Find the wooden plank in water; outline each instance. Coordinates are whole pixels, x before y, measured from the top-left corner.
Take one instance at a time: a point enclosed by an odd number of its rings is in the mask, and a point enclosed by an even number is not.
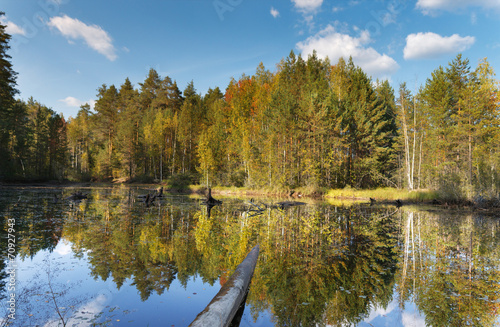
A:
[[[234,317],[248,290],[249,286],[257,261],[259,253],[259,245],[256,245],[249,253],[245,259],[238,266],[235,271],[228,280],[221,288],[217,295],[212,300],[209,304],[196,318],[189,326],[192,327],[218,326],[225,327],[229,326]]]

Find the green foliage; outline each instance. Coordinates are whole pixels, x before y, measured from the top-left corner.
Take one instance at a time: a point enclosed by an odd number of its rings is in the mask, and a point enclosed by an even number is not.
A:
[[[30,98],[27,103],[21,100],[16,101],[12,107],[12,112],[15,113],[14,125],[9,132],[8,153],[9,157],[5,161],[9,166],[4,168],[3,172],[8,174],[1,179],[12,180],[39,180],[60,179],[64,178],[68,163],[67,152],[67,136],[66,134],[67,124],[63,117],[56,113],[52,110]]]
[[[13,128],[16,128],[15,121],[17,117],[19,107],[15,105],[14,97],[17,92],[16,88],[16,77],[17,73],[13,70],[10,60],[11,58],[7,52],[10,48],[8,43],[12,37],[5,32],[6,26],[0,23],[0,156],[2,159],[0,162],[0,179],[4,179],[14,170],[15,164],[15,156],[12,152],[12,143],[17,144],[17,140],[13,140],[14,134]],[[5,14],[0,11],[0,18]]]
[[[416,177],[425,186],[440,190],[442,194],[451,199],[471,199],[479,193],[493,198],[498,197],[499,182],[497,178],[499,158],[492,154],[497,152],[500,130],[498,104],[496,99],[498,92],[498,84],[494,77],[494,72],[486,60],[481,61],[475,70],[470,69],[468,60],[459,55],[445,69],[441,67],[434,71],[417,96],[420,100],[417,105],[422,113],[419,117],[422,121],[421,128],[423,129],[418,160],[423,168]]]
[[[404,82],[400,85],[397,97],[388,81],[373,81],[350,57],[347,61],[342,58],[334,64],[313,54],[305,58],[292,52],[278,64],[274,73],[259,64],[254,75],[231,80],[223,94],[219,88],[209,89],[205,95],[198,94],[192,81],[181,93],[175,81],[151,69],[143,82],[135,89],[128,77],[119,89],[112,85],[99,87],[94,111],[87,105],[82,106],[77,116],[66,123],[64,118],[32,99],[27,102],[15,101],[15,75],[6,53],[10,36],[5,33],[5,26],[0,26],[0,112],[0,154],[4,159],[0,164],[0,178],[23,179],[128,180],[156,181],[175,180],[176,176],[195,176],[202,184],[280,190],[299,189],[318,190],[351,186],[356,189],[370,189],[387,186],[414,190],[423,188],[437,190],[448,198],[473,198],[477,195],[497,198],[500,187],[500,117],[498,107],[498,84],[493,70],[485,58],[472,70],[468,60],[459,55],[446,67],[438,67],[419,90],[410,91]]]
[[[31,98],[26,102],[14,99],[15,94],[19,91],[15,90],[17,73],[13,70],[8,53],[9,47],[8,43],[11,37],[5,32],[6,26],[0,23],[0,158],[0,180],[15,180],[28,179],[32,180],[53,179],[63,179],[67,166],[67,153],[66,122],[63,117],[47,107],[42,105]],[[1,11],[0,17],[5,14]]]

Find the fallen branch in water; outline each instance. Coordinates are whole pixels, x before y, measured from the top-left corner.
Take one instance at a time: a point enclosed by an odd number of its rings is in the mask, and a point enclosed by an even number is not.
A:
[[[239,308],[246,296],[256,266],[259,253],[259,245],[256,245],[249,253],[245,259],[238,266],[235,271],[228,280],[221,288],[217,295],[212,300],[209,304],[196,318],[189,326],[192,327],[219,326],[226,327],[230,325]]]

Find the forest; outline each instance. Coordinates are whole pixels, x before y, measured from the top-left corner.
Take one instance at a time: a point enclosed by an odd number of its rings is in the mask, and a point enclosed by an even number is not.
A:
[[[0,181],[44,181],[48,180],[165,182],[175,180],[196,184],[246,187],[256,189],[286,190],[302,187],[317,191],[333,188],[373,188],[385,186],[410,189],[433,189],[450,198],[497,197],[500,186],[500,116],[498,96],[499,83],[486,57],[474,66],[459,53],[446,67],[437,67],[418,90],[411,91],[407,83],[401,83],[395,90],[388,81],[373,80],[349,58],[333,63],[314,54],[305,58],[292,52],[278,63],[273,71],[259,64],[254,74],[232,79],[225,89],[211,88],[202,96],[191,81],[182,92],[174,80],[151,69],[143,82],[133,85],[128,78],[120,85],[102,85],[97,88],[95,108],[83,104],[76,117],[66,118],[32,98],[25,100],[16,99],[16,75],[8,54],[10,36],[0,24]]]

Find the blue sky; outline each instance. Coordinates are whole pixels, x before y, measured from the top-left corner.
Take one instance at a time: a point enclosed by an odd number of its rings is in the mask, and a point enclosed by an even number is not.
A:
[[[388,79],[395,89],[404,81],[412,90],[422,84],[439,65],[446,66],[459,52],[469,59],[473,68],[485,56],[497,72],[500,65],[500,0],[197,0],[86,0],[2,0],[0,10],[5,12],[2,22],[12,36],[10,53],[15,70],[18,74],[19,97],[26,100],[31,97],[67,117],[76,115],[80,105],[96,99],[97,88],[103,84],[120,86],[128,76],[136,88],[145,78],[150,68],[155,68],[162,77],[168,76],[176,81],[181,92],[192,79],[198,92],[203,94],[211,87],[226,88],[231,78],[253,74],[258,64],[262,61],[268,70],[275,71],[277,63],[292,51],[305,57],[315,49],[320,57],[328,56],[333,64],[341,57],[353,56],[354,62],[374,78]]]

